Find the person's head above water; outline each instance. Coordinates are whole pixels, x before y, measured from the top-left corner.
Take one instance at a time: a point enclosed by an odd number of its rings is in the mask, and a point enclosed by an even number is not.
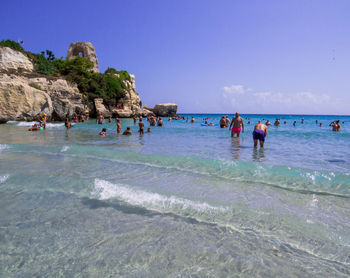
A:
[[[130,127],[127,127],[127,130],[130,130]]]
[[[106,132],[106,128],[104,128],[103,127],[102,132]]]

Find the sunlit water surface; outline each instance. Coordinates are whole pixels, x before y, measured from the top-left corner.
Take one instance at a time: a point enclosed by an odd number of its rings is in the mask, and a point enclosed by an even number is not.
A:
[[[204,118],[209,117],[213,123],[218,123],[220,115],[195,115],[196,123],[192,124],[184,120],[168,122],[165,118],[163,127],[152,127],[151,133],[139,137],[136,125],[130,120],[122,120],[122,127],[132,126],[133,136],[117,136],[115,124],[96,125],[93,121],[78,123],[67,132],[62,124],[49,124],[46,131],[32,132],[26,131],[32,123],[12,122],[0,126],[0,277],[350,277],[350,117],[314,116],[243,115],[247,127],[240,139],[230,137],[228,129],[200,126]],[[281,118],[281,127],[270,127],[265,149],[253,149],[252,135],[253,125],[260,119],[273,121],[277,117]],[[337,119],[344,122],[341,132],[332,132],[329,123]],[[98,134],[102,127],[107,127],[107,136],[101,138]],[[315,124],[316,119],[324,124],[322,128]],[[305,124],[299,123],[304,116]],[[295,119],[298,126],[291,125]]]

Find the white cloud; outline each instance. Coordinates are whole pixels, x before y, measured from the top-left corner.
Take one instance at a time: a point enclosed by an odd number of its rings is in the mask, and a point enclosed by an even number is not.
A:
[[[272,92],[270,91],[266,92],[256,91],[250,88],[246,88],[242,85],[223,86],[222,90],[221,109],[225,112],[232,110],[239,110],[243,113],[282,113],[287,114],[291,113],[322,114],[335,114],[339,113],[340,109],[346,109],[345,104],[346,102],[323,93],[317,93],[306,91],[292,93]]]

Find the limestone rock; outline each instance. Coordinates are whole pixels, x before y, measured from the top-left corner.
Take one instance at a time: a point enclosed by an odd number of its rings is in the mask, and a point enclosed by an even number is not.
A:
[[[8,71],[10,70],[14,70],[18,71],[19,70],[32,71],[34,67],[32,63],[27,56],[25,56],[22,52],[14,50],[8,47],[0,47],[0,70]]]
[[[154,112],[156,116],[166,117],[170,116],[172,117],[176,115],[177,111],[177,104],[173,103],[165,103],[163,104],[158,104],[153,108],[153,112]]]
[[[85,58],[92,62],[94,66],[92,70],[95,72],[99,72],[98,63],[98,62],[94,46],[89,42],[77,42],[75,43],[71,43],[69,47],[67,55],[67,59],[70,59],[80,55]]]
[[[103,99],[101,98],[95,98],[94,101],[95,108],[96,110],[96,114],[101,113],[104,117],[108,117],[111,116],[111,112],[107,109],[103,103]]]
[[[142,113],[141,113],[143,117],[154,116],[156,115],[151,111],[147,109],[145,109],[145,106],[142,110]]]
[[[0,121],[5,122],[11,120],[37,120],[43,113],[47,114],[49,120],[64,120],[67,113],[70,117],[76,113],[78,114],[83,112],[85,108],[81,100],[81,95],[77,89],[76,85],[68,84],[66,80],[61,79],[51,80],[44,78],[31,78],[23,76],[3,74],[0,77]]]
[[[150,107],[146,105],[144,106],[143,107],[144,111],[145,109],[149,111],[152,111],[153,113],[153,108]]]

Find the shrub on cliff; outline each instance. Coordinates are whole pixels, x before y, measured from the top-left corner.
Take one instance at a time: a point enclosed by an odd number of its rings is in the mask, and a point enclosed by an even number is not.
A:
[[[24,52],[24,50],[20,44],[12,40],[3,40],[1,41],[0,42],[0,46],[7,47],[8,47],[15,50],[19,51]]]
[[[76,83],[80,92],[88,97],[91,102],[95,97],[99,97],[110,100],[115,100],[117,101],[125,96],[125,90],[127,87],[123,81],[126,80],[132,81],[129,73],[125,71],[118,71],[113,68],[108,68],[103,74],[94,72],[92,71],[93,63],[86,59],[80,56],[78,56],[72,59],[57,59],[53,53],[49,50],[44,51],[39,54],[28,52],[23,49],[19,43],[9,40],[4,40],[0,42],[0,46],[6,46],[19,51],[27,55],[34,65],[34,71],[47,76],[61,76],[70,81]]]

